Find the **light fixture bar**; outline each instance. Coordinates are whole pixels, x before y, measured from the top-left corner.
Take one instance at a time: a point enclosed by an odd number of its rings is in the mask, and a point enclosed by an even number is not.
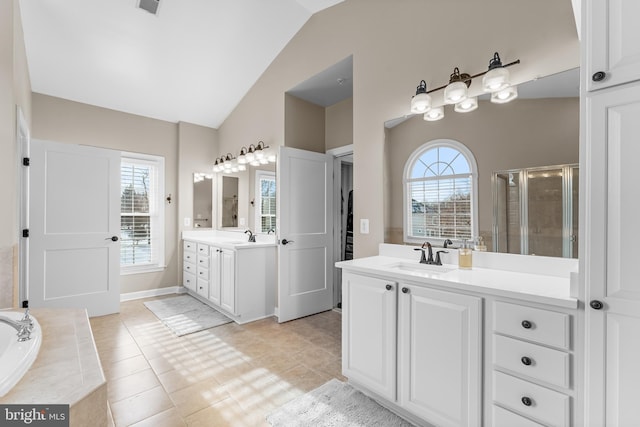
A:
[[[465,75],[465,81],[470,81],[475,78],[485,75],[489,70],[467,77]],[[427,94],[429,94],[436,91],[444,89],[450,84],[448,82],[447,84],[430,90],[426,91]],[[517,60],[507,64],[503,65],[503,69],[517,64],[521,64],[519,59]]]

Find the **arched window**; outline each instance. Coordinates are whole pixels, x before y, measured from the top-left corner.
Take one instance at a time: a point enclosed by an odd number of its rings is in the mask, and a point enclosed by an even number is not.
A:
[[[477,168],[475,158],[469,149],[458,141],[441,139],[428,142],[416,150],[409,158],[405,166],[404,181],[404,242],[418,243],[427,240],[433,243],[440,243],[446,239],[456,240],[471,239],[477,235]]]

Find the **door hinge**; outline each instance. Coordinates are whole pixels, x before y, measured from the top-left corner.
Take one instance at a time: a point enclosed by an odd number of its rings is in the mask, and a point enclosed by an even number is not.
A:
[[[24,157],[22,160],[23,167],[24,166],[30,166],[30,158],[28,157]]]
[[[28,238],[29,236],[29,229],[23,229],[22,232],[22,237],[24,238]]]
[[[27,308],[29,307],[29,303],[28,300],[23,300],[22,303],[22,308]]]

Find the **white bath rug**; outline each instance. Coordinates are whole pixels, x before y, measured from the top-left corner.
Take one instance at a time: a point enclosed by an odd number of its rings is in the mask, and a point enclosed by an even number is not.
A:
[[[178,336],[181,336],[232,322],[228,317],[211,307],[188,295],[178,296],[145,302],[144,305],[151,311],[170,329]]]
[[[273,427],[300,427],[304,426],[329,427],[412,427],[413,425],[380,405],[347,383],[333,379],[312,391],[287,403],[270,414],[265,418]]]

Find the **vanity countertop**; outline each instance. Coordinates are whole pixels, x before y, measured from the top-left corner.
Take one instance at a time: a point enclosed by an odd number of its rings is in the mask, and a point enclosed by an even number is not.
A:
[[[262,234],[256,235],[257,242],[248,242],[248,235],[240,232],[199,231],[184,231],[182,235],[183,240],[206,244],[228,249],[248,249],[268,247],[276,247],[275,236]]]
[[[454,264],[445,264],[441,266],[421,264],[415,260],[381,255],[339,262],[335,266],[348,271],[373,274],[387,277],[395,281],[401,281],[406,280],[414,283],[427,282],[432,285],[463,291],[475,292],[530,301],[545,304],[575,309],[578,305],[578,299],[571,296],[571,280],[569,272],[565,277],[524,272],[509,271],[497,269],[475,267],[469,270],[460,269]]]

